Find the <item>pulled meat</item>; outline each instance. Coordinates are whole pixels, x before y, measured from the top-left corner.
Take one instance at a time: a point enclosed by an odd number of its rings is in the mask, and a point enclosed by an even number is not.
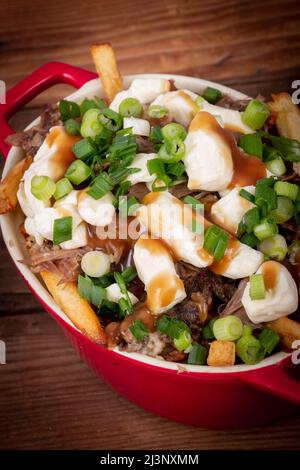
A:
[[[130,187],[129,192],[129,194],[135,197],[141,202],[145,195],[149,193],[149,191],[145,183],[138,183]]]
[[[184,282],[186,291],[188,296],[195,292],[200,292],[205,300],[208,301],[214,296],[215,296],[224,303],[227,303],[232,297],[236,289],[234,281],[215,274],[206,268],[197,268],[184,262],[178,262],[176,265],[176,269],[179,276]]]
[[[153,153],[155,152],[154,145],[149,139],[142,136],[137,135],[136,137],[136,141],[139,153]]]
[[[61,124],[59,111],[56,106],[46,105],[41,115],[40,123],[37,125],[27,130],[8,136],[6,140],[8,144],[15,146],[20,147],[25,151],[27,155],[34,156],[42,144],[50,128],[56,125]]]
[[[62,282],[72,282],[76,281],[81,271],[81,262],[82,256],[91,249],[87,247],[82,248],[66,250],[48,243],[44,243],[41,247],[29,237],[26,242],[29,257],[21,262],[30,266],[32,272],[37,273],[46,270],[56,273],[60,273],[62,276]]]
[[[198,341],[200,337],[202,329],[203,322],[201,320],[201,315],[198,303],[188,299],[185,300],[171,308],[168,312],[168,316],[169,315],[178,320],[185,322],[189,327],[191,331],[192,337],[194,341]]]

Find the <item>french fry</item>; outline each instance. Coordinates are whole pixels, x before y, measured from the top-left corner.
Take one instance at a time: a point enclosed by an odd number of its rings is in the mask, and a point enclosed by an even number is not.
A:
[[[268,103],[268,105],[271,111],[271,114],[275,116],[278,131],[281,136],[290,138],[300,140],[300,111],[298,107],[293,103],[291,96],[287,93],[281,93],[277,94],[272,94],[272,101]]]
[[[216,340],[211,343],[207,360],[207,364],[211,366],[229,366],[234,365],[235,361],[235,343],[230,341],[224,341]]]
[[[101,345],[106,345],[106,335],[100,324],[98,317],[88,302],[79,295],[75,282],[61,283],[61,275],[47,271],[42,271],[40,274],[48,289],[57,304],[80,331],[81,331],[92,340]]]
[[[112,47],[109,43],[104,44],[94,45],[91,48],[91,52],[96,69],[104,88],[105,93],[107,98],[110,103],[117,93],[123,89],[122,79],[118,68],[114,51]]]
[[[283,317],[276,320],[267,323],[266,326],[279,334],[282,344],[286,347],[290,349],[292,348],[292,343],[296,340],[300,340],[300,324],[297,322],[286,317]]]
[[[11,211],[15,209],[18,203],[17,198],[17,193],[20,182],[23,175],[26,170],[32,162],[32,156],[27,156],[11,168],[11,169],[5,177],[0,184],[0,215]]]

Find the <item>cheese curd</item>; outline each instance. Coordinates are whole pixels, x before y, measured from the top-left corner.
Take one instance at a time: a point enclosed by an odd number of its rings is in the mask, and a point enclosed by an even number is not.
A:
[[[210,219],[211,221],[220,226],[229,232],[234,235],[237,233],[238,226],[244,215],[247,211],[254,207],[254,204],[239,195],[240,189],[242,188],[235,188],[230,191],[224,196],[211,206]],[[255,194],[255,186],[247,186],[243,188],[248,192],[253,195]]]
[[[242,243],[235,239],[231,243],[228,250],[228,254],[225,253],[225,255],[221,261],[210,266],[210,269],[217,274],[233,279],[240,279],[254,274],[262,263],[264,258],[262,253]]]
[[[150,124],[148,120],[131,117],[129,117],[123,119],[123,125],[124,129],[131,128],[132,128],[132,133],[136,135],[147,136],[151,135],[150,134]]]
[[[133,256],[138,275],[144,284],[147,292],[147,304],[151,312],[156,315],[160,314],[168,310],[176,304],[181,302],[186,296],[184,285],[182,281],[177,274],[172,257],[164,244],[159,240],[151,239],[146,236],[141,236],[134,246],[134,254]]]
[[[213,257],[206,252],[203,248],[204,234],[203,236],[204,224],[204,219],[193,211],[186,205],[166,191],[162,192],[150,193],[143,198],[143,205],[137,209],[136,216],[143,226],[154,236],[163,239],[166,244],[170,247],[178,259],[185,261],[197,267],[205,267],[212,263]],[[191,230],[193,223],[198,223],[200,233],[196,233]]]
[[[184,89],[183,90],[173,91],[164,94],[157,97],[150,105],[158,105],[162,106],[168,110],[173,120],[177,122],[186,127],[187,127],[194,116],[197,112],[198,108],[195,102],[198,95],[188,90]]]
[[[133,80],[129,88],[129,89],[117,93],[109,107],[113,110],[117,112],[119,111],[119,106],[123,100],[130,97],[135,98],[143,104],[147,104],[154,100],[157,96],[170,90],[170,83],[168,79],[152,78],[147,79],[145,78],[138,78]]]
[[[110,192],[109,192],[99,199],[95,199],[88,194],[87,193],[88,188],[84,190],[82,190],[78,196],[78,211],[83,220],[92,225],[99,227],[103,227],[109,225],[112,221],[114,217],[115,213],[115,208],[113,204],[114,199],[114,195]]]
[[[199,112],[194,118],[190,125],[188,134],[185,140],[186,151],[184,161],[185,168],[188,176],[188,188],[192,190],[197,189],[211,191],[219,191],[227,188],[232,179],[234,169],[230,144],[223,135],[221,127],[215,118],[210,114],[206,112]]]
[[[30,167],[25,171],[17,193],[18,200],[22,210],[27,217],[32,217],[38,212],[51,205],[49,201],[44,202],[37,199],[31,192],[31,181],[34,176],[47,176],[56,181],[64,176],[67,169],[75,158],[72,149],[73,145],[78,141],[78,137],[68,135],[62,126],[55,126],[50,129],[49,133],[37,152]]]
[[[121,293],[120,289],[117,283],[115,283],[110,285],[106,288],[107,298],[109,301],[117,303],[119,302],[121,298],[126,298],[126,296],[125,295]],[[133,305],[137,303],[139,300],[135,295],[128,291],[128,294],[131,301]]]
[[[231,130],[231,131],[245,134],[254,133],[255,131],[245,124],[243,123],[242,118],[242,113],[236,110],[234,110],[215,105],[210,103],[203,98],[201,101],[201,107],[199,107],[202,111],[206,111],[215,116],[219,116],[220,117],[225,129]]]
[[[133,161],[129,167],[130,168],[136,168],[140,170],[140,171],[131,174],[127,176],[126,180],[131,182],[132,185],[143,182],[148,183],[153,183],[154,179],[157,178],[155,174],[150,175],[149,170],[148,172],[147,162],[155,158],[157,158],[157,154],[153,153],[140,153],[135,156]]]
[[[275,261],[267,261],[257,270],[257,274],[263,274],[266,291],[265,299],[256,300],[252,300],[250,296],[250,282],[248,282],[244,291],[242,298],[242,303],[250,320],[254,323],[268,322],[290,314],[297,310],[298,306],[298,292],[296,284],[286,267]]]

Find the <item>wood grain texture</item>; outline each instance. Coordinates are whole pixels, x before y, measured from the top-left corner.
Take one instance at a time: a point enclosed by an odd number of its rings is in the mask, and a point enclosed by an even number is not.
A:
[[[11,0],[1,10],[2,27],[0,33],[0,78],[6,81],[8,88],[40,65],[50,60],[60,60],[93,70],[92,61],[88,50],[91,43],[111,41],[115,48],[122,73],[165,72],[192,75],[221,82],[252,95],[291,90],[291,82],[300,77],[300,3],[296,1],[254,1],[250,2],[231,0],[154,0],[148,3],[143,0],[80,1],[74,0],[40,2],[36,0]],[[125,449],[130,448],[141,449],[299,449],[300,418],[295,416],[269,428],[231,431],[212,431],[182,426],[144,412],[117,395],[92,374],[72,350],[58,326],[42,309],[18,274],[1,242],[0,247],[0,338],[7,342],[7,364],[0,367],[0,448],[33,449],[67,449],[72,448]],[[12,126],[19,130],[40,112],[38,106],[46,101],[54,101],[69,91],[69,87],[58,86],[42,94],[11,120]]]

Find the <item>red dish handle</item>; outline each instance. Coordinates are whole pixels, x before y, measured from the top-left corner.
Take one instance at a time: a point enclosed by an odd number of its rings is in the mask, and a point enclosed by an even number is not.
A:
[[[293,368],[293,372],[300,372],[300,364],[297,366],[293,365],[290,358],[272,366],[258,369],[245,375],[245,380],[251,385],[255,387],[284,399],[300,407],[300,381],[293,377],[290,373]]]
[[[95,73],[73,66],[60,62],[49,62],[40,67],[20,82],[6,93],[6,104],[0,104],[0,149],[6,159],[11,146],[5,142],[6,137],[14,133],[8,124],[7,121],[15,112],[43,91],[54,85],[64,83],[68,84],[76,88],[80,88],[84,83],[97,77]]]

